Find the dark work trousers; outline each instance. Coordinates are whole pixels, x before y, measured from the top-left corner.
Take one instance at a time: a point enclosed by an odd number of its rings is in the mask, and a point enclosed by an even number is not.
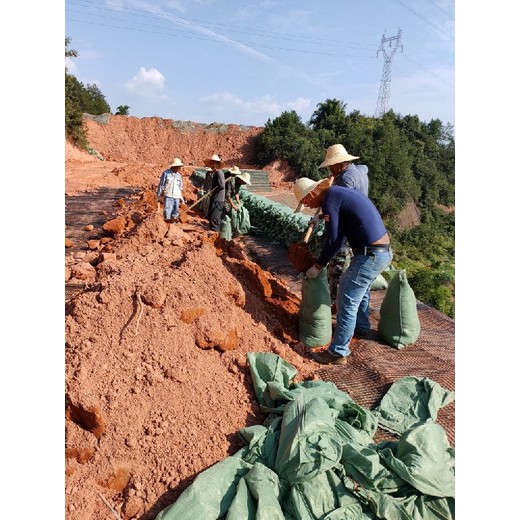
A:
[[[220,231],[220,223],[225,202],[223,201],[215,201],[212,196],[210,202],[209,217],[209,221],[210,229],[214,231]]]

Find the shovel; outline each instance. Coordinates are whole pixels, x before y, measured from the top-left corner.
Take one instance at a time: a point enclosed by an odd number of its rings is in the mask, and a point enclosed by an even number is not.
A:
[[[298,272],[305,272],[311,267],[316,260],[314,256],[309,249],[308,242],[316,223],[312,220],[309,224],[301,242],[291,244],[288,248],[288,256],[290,261]],[[320,212],[322,208],[317,208],[314,217],[316,217]]]
[[[217,186],[206,193],[202,196],[195,202],[186,208],[180,215],[180,221],[183,223],[187,222],[187,217],[184,213],[191,210],[196,206],[203,200],[210,196],[211,195],[217,190],[218,186]],[[225,180],[225,184],[226,183],[233,177],[229,177],[229,178]]]

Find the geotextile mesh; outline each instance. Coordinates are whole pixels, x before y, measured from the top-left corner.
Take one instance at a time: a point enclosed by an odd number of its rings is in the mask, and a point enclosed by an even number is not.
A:
[[[455,391],[455,369],[454,320],[418,301],[417,305],[421,327],[421,332],[416,342],[400,350],[391,346],[378,337],[377,330],[380,306],[386,290],[371,292],[371,322],[372,330],[369,337],[362,339],[354,338],[351,344],[352,353],[347,365],[320,368],[317,372],[320,379],[333,382],[339,389],[348,393],[358,404],[372,410],[378,405],[381,398],[388,390],[392,383],[405,376],[427,377],[434,380],[448,390]],[[439,411],[437,421],[445,430],[451,446],[455,447],[455,403],[451,403]],[[392,438],[391,434],[382,434],[387,438]]]

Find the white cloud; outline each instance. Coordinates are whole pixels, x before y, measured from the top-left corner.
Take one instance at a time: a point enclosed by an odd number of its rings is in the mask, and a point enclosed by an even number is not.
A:
[[[165,78],[161,72],[154,68],[147,69],[143,67],[140,67],[139,72],[130,80],[125,84],[125,88],[129,94],[141,97],[154,98],[165,98],[162,94],[165,84]]]
[[[310,102],[309,98],[304,98],[300,97],[295,100],[296,101],[288,102],[287,104],[290,109],[295,111],[299,113],[306,111],[310,106]]]
[[[211,109],[216,112],[228,112],[230,108],[238,108],[242,112],[248,114],[264,115],[266,117],[276,117],[286,110],[294,110],[298,112],[307,108],[311,105],[309,98],[297,98],[296,100],[283,103],[277,102],[273,97],[269,95],[257,97],[250,100],[245,100],[228,92],[221,92],[200,99],[201,102],[211,105]]]

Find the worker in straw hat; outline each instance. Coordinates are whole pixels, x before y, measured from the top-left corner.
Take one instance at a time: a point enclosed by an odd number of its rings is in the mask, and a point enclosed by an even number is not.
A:
[[[225,207],[222,216],[223,220],[229,217],[232,235],[234,237],[244,233],[244,229],[248,229],[249,225],[244,224],[245,217],[249,223],[249,215],[247,210],[243,205],[240,196],[241,191],[245,185],[250,185],[250,174],[241,170],[234,165],[225,172],[226,180],[226,196]]]
[[[349,345],[355,333],[367,333],[371,328],[369,316],[370,286],[379,274],[390,265],[393,255],[388,234],[380,214],[373,202],[360,191],[331,184],[329,179],[315,182],[307,178],[299,178],[294,185],[294,194],[298,202],[298,208],[304,205],[314,208],[321,208],[325,225],[324,245],[316,261],[305,273],[306,278],[317,278],[320,272],[336,254],[346,238],[352,248],[353,256],[349,265],[341,276],[338,288],[336,325],[332,342],[325,352],[311,352],[312,357],[321,364],[344,364],[350,352]]]
[[[175,157],[170,165],[168,169],[164,170],[161,175],[157,190],[158,212],[160,209],[161,196],[164,195],[164,208],[163,212],[166,222],[173,222],[179,218],[179,209],[180,203],[184,203],[183,192],[183,182],[180,170],[184,166],[180,158]]]
[[[325,158],[318,168],[328,168],[330,177],[333,177],[333,183],[337,185],[356,189],[368,196],[368,189],[369,185],[368,176],[368,167],[365,165],[356,165],[351,162],[360,157],[350,155],[342,144],[334,144],[327,149]]]
[[[209,222],[209,228],[213,231],[220,231],[220,223],[225,202],[225,175],[222,168],[225,166],[223,161],[217,154],[213,154],[209,159],[204,160],[204,164],[210,169],[207,175],[211,177],[211,184],[210,188],[213,192],[210,197],[208,213],[207,217]]]
[[[335,144],[327,148],[325,158],[318,168],[327,168],[329,172],[329,177],[335,185],[352,188],[357,190],[368,196],[369,183],[368,174],[368,167],[365,165],[356,165],[352,162],[360,157],[349,154],[342,144]],[[328,265],[328,275],[330,295],[333,305],[333,314],[336,307],[335,302],[337,294],[337,289],[341,275],[348,265],[352,252],[347,240],[346,239],[338,252]]]
[[[225,192],[225,204],[223,213],[223,217],[227,215],[231,216],[231,211],[238,211],[240,202],[239,190],[242,184],[242,183],[239,177],[243,172],[236,166],[234,165],[225,172],[226,185]]]

